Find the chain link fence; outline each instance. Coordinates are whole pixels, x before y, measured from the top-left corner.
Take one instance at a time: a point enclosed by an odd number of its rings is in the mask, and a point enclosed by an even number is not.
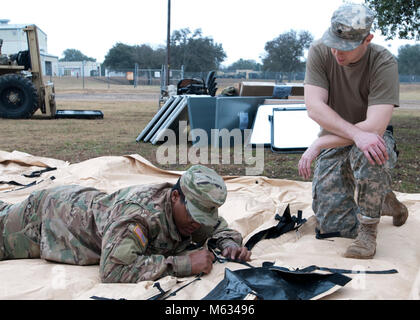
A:
[[[93,88],[109,88],[123,85],[136,87],[141,86],[156,86],[162,88],[166,87],[165,65],[160,69],[140,69],[136,64],[133,68],[112,70],[108,69],[102,70],[96,69],[92,71],[80,62],[80,66],[73,65],[71,71],[65,70],[55,77],[47,76],[47,80],[54,82],[67,83],[71,86],[84,89]],[[275,83],[298,82],[304,82],[305,72],[267,72],[247,70],[239,70],[235,72],[223,70],[218,72],[216,76],[219,84],[247,81],[274,81]],[[170,69],[169,84],[176,86],[181,79],[190,78],[197,78],[205,80],[209,72],[186,72],[182,69]],[[420,75],[400,75],[400,83],[420,83]]]
[[[399,75],[400,84],[401,83],[420,83],[420,75]]]

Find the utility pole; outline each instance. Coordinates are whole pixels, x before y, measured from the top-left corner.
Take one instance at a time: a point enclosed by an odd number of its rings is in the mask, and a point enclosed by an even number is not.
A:
[[[169,84],[170,66],[170,26],[171,6],[171,0],[168,0],[168,10],[167,29],[167,43],[166,62],[166,86],[170,85]]]

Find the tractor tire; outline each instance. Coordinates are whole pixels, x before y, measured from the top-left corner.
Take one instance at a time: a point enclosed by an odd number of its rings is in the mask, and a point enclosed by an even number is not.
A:
[[[13,119],[30,118],[38,108],[38,94],[36,89],[31,80],[20,75],[16,74],[7,74],[0,77],[0,117]]]

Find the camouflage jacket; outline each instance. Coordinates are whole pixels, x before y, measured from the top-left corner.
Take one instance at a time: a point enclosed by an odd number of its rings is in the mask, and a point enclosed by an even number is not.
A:
[[[178,232],[173,219],[170,197],[172,185],[167,183],[158,185],[130,187],[100,199],[95,205],[97,212],[109,212],[108,217],[98,216],[96,219],[98,226],[101,226],[103,235],[100,268],[100,274],[103,282],[136,282],[144,280],[153,280],[167,275],[184,276],[191,276],[191,263],[189,257],[183,254],[192,242],[203,244],[209,238],[215,239],[218,246],[221,250],[230,245],[240,245],[242,241],[241,235],[237,232],[228,228],[226,221],[220,216],[217,229],[213,230],[201,228],[189,237],[184,237]]]

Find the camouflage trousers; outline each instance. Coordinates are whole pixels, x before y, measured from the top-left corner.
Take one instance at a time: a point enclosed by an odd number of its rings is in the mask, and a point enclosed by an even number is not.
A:
[[[10,204],[0,201],[0,260],[7,259],[36,258],[40,258],[40,233],[42,217],[36,209],[40,202],[35,199],[42,199],[43,191],[31,194],[27,199],[20,203],[16,204]]]
[[[96,198],[105,194],[95,189],[76,186],[62,186],[33,192],[24,201],[14,204],[8,204],[0,201],[0,260],[40,258],[63,263],[80,265],[99,264],[101,249],[101,241],[90,205]]]
[[[356,145],[323,150],[317,159],[314,174],[312,189],[313,202],[312,207],[317,219],[317,228],[320,234],[337,233],[342,237],[355,238],[357,235],[359,223],[374,223],[379,222],[383,203],[387,192],[391,191],[391,179],[390,170],[396,165],[397,155],[395,151],[395,142],[391,132],[386,131],[384,137],[389,159],[384,165],[371,165],[363,153]]]

